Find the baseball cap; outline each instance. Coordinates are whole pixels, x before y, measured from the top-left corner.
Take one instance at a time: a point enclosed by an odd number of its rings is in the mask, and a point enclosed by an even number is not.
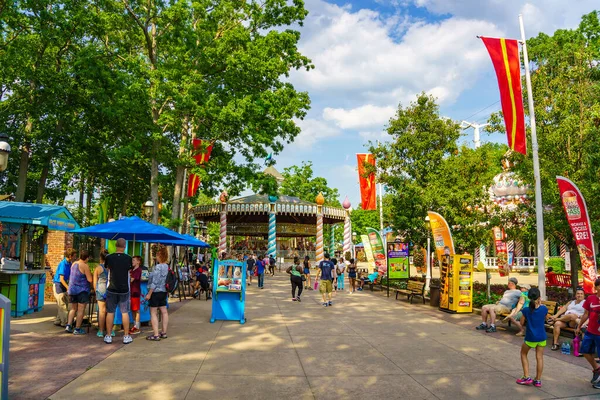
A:
[[[528,284],[524,283],[523,284],[519,284],[518,287],[520,288],[524,288],[528,290],[532,289],[530,288],[532,287]]]
[[[516,285],[518,285],[518,281],[517,278],[513,277],[512,277],[507,281],[512,282]]]

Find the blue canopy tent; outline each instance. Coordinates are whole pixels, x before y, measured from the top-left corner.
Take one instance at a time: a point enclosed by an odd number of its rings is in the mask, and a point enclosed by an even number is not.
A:
[[[164,241],[183,240],[180,234],[177,233],[161,226],[155,225],[135,216],[130,217],[125,217],[115,221],[79,229],[72,231],[73,233],[113,240],[120,238],[130,241],[161,243]]]

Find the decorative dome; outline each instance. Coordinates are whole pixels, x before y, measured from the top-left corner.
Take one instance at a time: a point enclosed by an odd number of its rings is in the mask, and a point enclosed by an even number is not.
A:
[[[321,206],[324,204],[325,200],[325,199],[321,192],[316,196],[315,201],[316,203]]]
[[[494,177],[494,182],[490,188],[490,198],[497,204],[503,206],[507,206],[510,204],[514,205],[526,202],[530,191],[530,186],[525,184],[516,176],[514,172],[504,171]]]
[[[343,208],[347,210],[351,207],[351,205],[350,200],[349,202],[347,195],[343,203],[342,204]]]

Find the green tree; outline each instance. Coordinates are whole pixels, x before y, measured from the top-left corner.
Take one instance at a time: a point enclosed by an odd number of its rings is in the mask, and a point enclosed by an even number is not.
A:
[[[337,206],[341,206],[339,199],[339,194],[337,188],[330,187],[326,179],[322,177],[314,177],[312,162],[303,162],[301,166],[292,166],[284,169],[282,174],[285,179],[281,184],[279,190],[279,194],[296,197],[309,202],[315,202],[315,199],[319,193],[322,193],[325,199],[325,205]]]

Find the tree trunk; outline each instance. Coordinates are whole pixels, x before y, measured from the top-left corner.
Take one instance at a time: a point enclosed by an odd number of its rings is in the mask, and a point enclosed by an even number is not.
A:
[[[29,161],[29,155],[31,143],[30,144],[32,129],[33,131],[33,118],[29,116],[26,123],[23,140],[20,150],[21,154],[20,155],[19,171],[17,187],[15,198],[15,201],[20,202],[25,202],[25,196],[27,180],[27,176]]]
[[[43,196],[45,192],[45,187],[52,162],[53,154],[53,149],[54,145],[52,142],[47,151],[39,182],[38,189],[37,187],[36,203],[41,204],[43,201]]]
[[[152,223],[157,224],[158,222],[158,208],[159,198],[158,193],[159,189],[158,184],[158,179],[159,173],[158,162],[155,155],[159,152],[157,141],[153,145],[153,154],[151,162],[151,199],[154,205],[154,209],[152,217]]]
[[[91,222],[91,211],[92,201],[94,190],[93,191],[94,185],[94,176],[90,176],[88,180],[87,190],[86,197],[86,224],[89,226]]]
[[[176,171],[172,212],[171,219],[174,220],[180,218],[181,201],[182,197],[188,195],[185,192],[185,165],[178,165]],[[189,126],[189,118],[186,114],[184,118],[181,134],[182,134],[179,149],[179,156],[178,156],[180,163],[185,155],[187,146]]]
[[[578,287],[578,272],[579,268],[578,268],[580,261],[579,255],[576,247],[572,246],[569,250],[570,251],[571,273],[571,285],[573,292],[573,296],[576,292],[576,288]]]
[[[79,204],[78,215],[78,219],[81,224],[83,224],[84,210],[84,204],[85,184],[85,180],[83,174],[83,173],[80,174],[79,191]]]
[[[126,191],[123,202],[122,207],[121,213],[123,216],[127,216],[128,209],[128,205],[130,201],[132,194],[132,189],[131,185],[129,185]]]

